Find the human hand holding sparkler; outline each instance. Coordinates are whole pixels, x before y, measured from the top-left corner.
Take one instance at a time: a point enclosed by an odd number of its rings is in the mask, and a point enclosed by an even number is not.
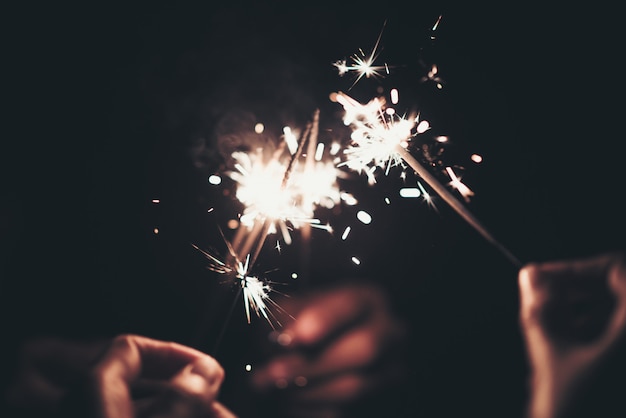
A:
[[[222,368],[212,357],[191,348],[171,342],[165,342],[136,335],[120,335],[112,340],[84,341],[75,341],[53,338],[36,339],[26,344],[21,352],[22,356],[13,384],[9,388],[6,398],[12,413],[27,416],[42,413],[46,416],[110,418],[159,417],[192,418],[196,417],[235,418],[233,414],[216,400],[224,375]]]
[[[530,390],[531,396],[527,416],[532,418],[577,417],[601,416],[605,417],[624,416],[623,394],[626,383],[625,377],[626,363],[624,352],[626,345],[626,253],[613,253],[585,259],[528,265],[519,272],[519,282],[521,301],[520,317],[532,373]]]
[[[357,403],[364,403],[367,396],[381,394],[383,388],[395,388],[406,378],[406,363],[403,356],[408,327],[392,312],[384,292],[374,285],[355,283],[313,292],[299,297],[286,298],[279,303],[292,318],[276,336],[274,350],[266,363],[255,370],[251,381],[254,389],[265,396],[277,396],[279,401],[273,404],[285,409],[290,417],[321,416],[340,417]]]

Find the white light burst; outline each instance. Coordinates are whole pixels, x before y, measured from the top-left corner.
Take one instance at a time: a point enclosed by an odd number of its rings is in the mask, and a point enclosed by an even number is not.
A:
[[[419,115],[405,116],[399,116],[394,112],[385,112],[385,99],[376,97],[366,104],[362,104],[344,93],[340,92],[335,95],[336,101],[342,105],[345,111],[343,121],[345,125],[352,127],[351,144],[343,151],[347,159],[338,166],[344,165],[352,169],[366,174],[370,183],[375,183],[374,175],[377,168],[382,168],[387,175],[391,167],[398,166],[405,166],[403,159],[398,152],[398,147],[406,148],[412,138],[428,129],[428,123],[424,121],[419,122]]]
[[[280,308],[270,297],[272,288],[269,282],[261,280],[256,276],[250,275],[249,271],[250,267],[248,256],[245,262],[241,262],[234,257],[232,263],[220,260],[218,257],[192,244],[195,249],[199,251],[209,260],[208,269],[217,273],[226,275],[230,278],[229,283],[233,281],[240,287],[244,305],[247,322],[251,323],[251,313],[254,312],[259,317],[264,317],[273,328],[274,326],[273,321],[274,317],[269,309],[269,305]]]
[[[352,64],[348,64],[347,60],[344,59],[335,61],[333,64],[337,69],[340,76],[352,71],[356,73],[356,78],[351,88],[360,80],[364,77],[368,78],[373,77],[381,77],[383,69],[387,75],[389,72],[389,67],[387,64],[381,65],[375,65],[375,60],[378,59],[380,42],[383,33],[382,29],[375,44],[375,45],[369,55],[360,48],[358,53],[354,54],[350,57]]]
[[[313,161],[309,164],[296,164],[290,173],[289,182],[283,182],[288,165],[277,158],[272,158],[269,162],[264,160],[261,152],[253,153],[234,152],[233,157],[236,162],[235,169],[227,174],[237,182],[236,198],[245,206],[240,222],[249,229],[259,220],[268,221],[272,224],[269,231],[281,231],[283,239],[287,244],[291,243],[290,229],[297,229],[306,224],[318,225],[322,222],[314,216],[317,207],[332,208],[350,196],[340,191],[337,179],[341,172],[332,161]]]

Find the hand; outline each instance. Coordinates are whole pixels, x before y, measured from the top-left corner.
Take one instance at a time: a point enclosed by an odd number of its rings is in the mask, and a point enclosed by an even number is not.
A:
[[[7,401],[16,411],[26,410],[62,416],[75,413],[82,417],[106,418],[165,417],[193,417],[234,418],[233,414],[216,400],[224,375],[222,368],[212,357],[188,347],[170,342],[165,342],[134,335],[121,335],[109,342],[101,341],[87,343],[48,338],[34,340],[25,346],[15,382],[8,391]]]
[[[404,347],[401,343],[407,335],[407,326],[392,314],[384,291],[371,285],[350,284],[304,296],[284,299],[278,303],[290,316],[280,333],[275,333],[276,350],[266,364],[256,368],[252,376],[253,389],[265,395],[278,395],[276,404],[287,411],[289,417],[341,417],[348,407],[383,388],[390,388],[405,377],[406,364],[402,356]]]
[[[587,259],[528,265],[519,272],[519,283],[521,298],[520,317],[531,369],[530,402],[528,412],[529,418],[603,416],[601,417],[626,416],[626,407],[623,403],[623,394],[626,389],[625,365],[626,335],[626,253],[614,253]]]

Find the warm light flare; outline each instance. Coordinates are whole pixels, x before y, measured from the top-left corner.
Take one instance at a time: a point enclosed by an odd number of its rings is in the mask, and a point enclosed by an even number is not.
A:
[[[397,146],[407,147],[410,140],[415,136],[428,130],[430,126],[427,121],[420,121],[418,116],[402,117],[394,113],[388,115],[385,111],[385,101],[381,98],[374,98],[366,104],[362,104],[344,93],[340,92],[336,95],[337,102],[342,105],[345,111],[343,120],[344,124],[352,128],[351,143],[344,151],[346,160],[338,165],[344,165],[352,169],[366,174],[370,183],[375,183],[374,173],[377,168],[383,168],[386,175],[390,168],[396,166],[404,166],[401,156],[397,153]]]

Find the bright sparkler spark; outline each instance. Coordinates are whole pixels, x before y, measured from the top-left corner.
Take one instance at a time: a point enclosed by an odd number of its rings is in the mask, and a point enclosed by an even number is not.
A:
[[[345,165],[360,171],[370,168],[366,172],[370,181],[374,181],[373,174],[376,167],[387,166],[386,173],[394,166],[407,164],[435,190],[452,208],[472,226],[488,241],[501,251],[515,266],[521,266],[521,262],[489,232],[475,216],[465,207],[418,161],[407,151],[408,143],[413,135],[412,130],[418,120],[404,119],[387,121],[382,110],[382,106],[377,99],[372,100],[368,105],[364,106],[344,94],[338,94],[337,99],[346,109],[344,121],[347,125],[352,125],[353,130],[352,137],[353,145],[345,152],[351,157]],[[466,200],[471,190],[460,188],[461,192]],[[458,189],[459,183],[466,188],[459,180],[454,184]],[[415,134],[423,132],[422,128],[417,130]],[[376,107],[380,110],[375,112],[371,109]]]
[[[309,165],[302,164],[296,165],[290,175],[290,181],[285,185],[283,181],[287,166],[275,158],[269,161],[264,161],[261,153],[249,154],[241,152],[234,152],[233,157],[236,162],[236,170],[229,173],[230,177],[238,183],[236,197],[245,207],[241,220],[242,224],[250,228],[254,225],[255,220],[268,219],[272,222],[274,231],[280,230],[286,243],[292,242],[289,232],[290,227],[298,229],[306,223],[332,232],[329,226],[319,227],[320,221],[314,217],[314,212],[317,207],[332,208],[345,198],[345,193],[341,193],[336,179],[340,173],[335,164],[329,161],[315,161]]]
[[[246,260],[245,266],[240,262],[238,263],[237,270],[237,279],[239,279],[242,290],[246,315],[248,323],[250,323],[250,317],[251,307],[260,318],[261,314],[271,325],[271,321],[268,315],[268,308],[266,301],[272,301],[269,298],[269,293],[271,289],[270,285],[260,280],[254,276],[249,276],[247,272],[249,257]]]
[[[436,210],[437,209],[435,205],[434,204],[432,197],[426,190],[421,183],[418,180],[417,185],[421,192],[421,195],[428,205],[432,207]]]
[[[378,77],[382,76],[382,71],[388,74],[389,72],[389,68],[387,64],[381,65],[374,65],[375,60],[377,59],[380,51],[378,50],[384,28],[384,25],[371,52],[369,55],[360,48],[358,53],[352,55],[350,58],[352,62],[350,66],[345,59],[336,61],[332,64],[337,68],[340,77],[353,70],[356,74],[356,78],[350,89],[364,77],[368,78],[373,77]]]
[[[431,29],[433,31],[437,30],[438,27],[441,21],[442,17],[442,15],[440,15],[437,19],[435,23]]]
[[[273,328],[274,325],[272,321],[274,318],[269,309],[269,305],[280,308],[270,297],[270,293],[272,290],[270,283],[250,274],[249,255],[244,263],[234,257],[232,265],[226,262],[221,260],[216,256],[207,251],[200,249],[197,245],[191,244],[195,249],[199,251],[209,260],[208,269],[212,271],[232,277],[235,282],[241,289],[247,322],[251,323],[251,313],[254,312],[259,317],[265,318]]]
[[[383,168],[387,175],[391,167],[398,166],[406,167],[397,150],[398,145],[406,149],[411,138],[426,131],[430,125],[425,121],[419,121],[419,116],[399,116],[395,113],[390,114],[385,111],[385,100],[380,98],[375,98],[366,104],[362,104],[342,92],[336,94],[336,99],[344,108],[345,112],[343,120],[344,124],[352,126],[351,145],[344,150],[347,160],[338,165],[345,165],[352,169],[366,174],[371,185],[375,182],[374,174],[377,167]]]
[[[255,219],[270,218],[277,221],[289,219],[296,224],[301,220],[307,219],[312,222],[310,214],[295,204],[295,196],[291,190],[283,190],[281,186],[286,166],[277,160],[273,159],[267,162],[263,161],[261,153],[251,154],[240,152],[234,152],[233,157],[236,162],[236,171],[229,172],[229,176],[238,183],[236,196],[240,202],[246,206],[240,222],[245,225],[251,226]]]

